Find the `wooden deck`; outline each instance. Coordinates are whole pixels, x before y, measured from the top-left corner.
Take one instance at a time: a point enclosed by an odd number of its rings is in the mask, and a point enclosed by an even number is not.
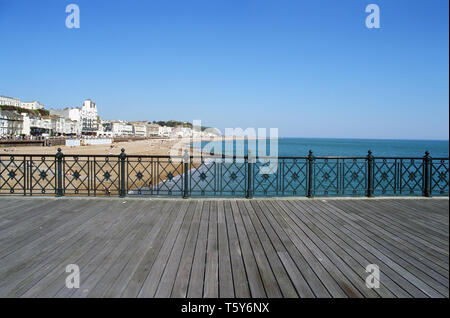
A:
[[[449,297],[449,199],[317,199],[187,200],[175,199],[161,200],[78,198],[24,198],[0,197],[0,297],[356,297]],[[69,289],[65,287],[66,274],[65,269],[67,264],[76,264],[80,267],[81,285],[79,289]],[[365,271],[367,264],[376,264],[381,270],[380,289],[369,289],[364,282],[369,274]]]

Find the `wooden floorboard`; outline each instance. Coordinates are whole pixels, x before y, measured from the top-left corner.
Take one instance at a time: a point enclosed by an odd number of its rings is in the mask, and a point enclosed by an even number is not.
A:
[[[449,297],[449,198],[413,199],[392,198],[374,199],[334,199],[330,198],[302,199],[161,199],[149,200],[125,198],[28,198],[0,196],[0,297],[179,297],[236,298],[357,297]],[[68,274],[65,267],[74,263],[80,267],[80,288],[69,289],[64,285]],[[366,284],[367,273],[366,266],[375,263],[380,269],[380,288],[368,288]]]

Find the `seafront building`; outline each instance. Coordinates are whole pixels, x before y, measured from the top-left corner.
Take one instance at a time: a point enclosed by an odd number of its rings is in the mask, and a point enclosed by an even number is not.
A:
[[[59,109],[51,108],[47,111],[44,105],[37,101],[21,102],[20,98],[9,97],[0,95],[0,138],[13,138],[35,136],[39,137],[62,136],[67,136],[71,137],[80,136],[105,137],[111,138],[124,136],[172,138],[209,137],[211,133],[196,131],[189,127],[187,123],[174,122],[181,125],[173,127],[174,121],[165,122],[168,125],[160,125],[155,122],[143,121],[128,122],[121,120],[101,120],[99,116],[96,103],[90,99],[85,99],[81,107],[67,107]]]
[[[4,110],[0,109],[0,136],[13,136],[13,137],[21,135],[23,126],[22,116],[10,110]]]
[[[44,105],[41,104],[37,101],[33,101],[29,102],[21,102],[20,107],[24,109],[35,110],[40,109],[44,109]]]
[[[92,100],[88,99],[83,102],[83,104],[81,107],[77,107],[71,108],[67,107],[63,109],[50,109],[50,115],[58,116],[63,118],[69,121],[68,127],[72,127],[74,128],[70,130],[80,133],[84,135],[97,135],[100,125],[100,119],[98,115],[97,108],[96,104]],[[75,122],[81,127],[74,127],[76,125]]]
[[[21,105],[20,99],[16,98],[9,97],[1,95],[0,96],[0,105],[9,106],[20,107]]]

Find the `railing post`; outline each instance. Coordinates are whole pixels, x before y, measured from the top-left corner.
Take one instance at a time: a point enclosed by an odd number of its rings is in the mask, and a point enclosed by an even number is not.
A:
[[[367,179],[367,183],[366,196],[369,197],[373,197],[374,183],[374,157],[372,154],[371,150],[369,150],[366,158],[367,162],[367,172],[368,174]]]
[[[57,186],[56,196],[59,197],[64,195],[63,191],[62,168],[62,163],[64,155],[63,154],[61,151],[61,147],[57,149],[56,160],[57,160],[56,165]]]
[[[308,159],[308,171],[307,190],[307,197],[310,198],[312,197],[313,177],[313,168],[315,159],[313,154],[312,150],[309,150]]]
[[[431,174],[431,165],[432,159],[430,155],[429,151],[426,151],[423,160],[424,169],[423,174],[423,179],[424,177],[423,184],[423,196],[428,197],[432,196],[431,195],[431,184],[430,180]]]
[[[247,161],[247,170],[248,174],[247,179],[247,192],[246,197],[247,199],[251,199],[253,196],[252,186],[253,172],[253,158],[252,154],[250,150],[248,150]]]
[[[189,196],[189,180],[188,176],[189,170],[189,164],[190,156],[187,149],[186,149],[183,157],[184,165],[184,185],[183,198],[188,198]]]
[[[120,162],[120,197],[125,197],[126,195],[126,178],[125,174],[126,170],[126,157],[125,150],[123,147],[119,156]]]

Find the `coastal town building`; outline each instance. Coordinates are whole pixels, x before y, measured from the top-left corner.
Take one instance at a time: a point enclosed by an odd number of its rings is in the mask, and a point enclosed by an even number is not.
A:
[[[9,106],[20,107],[21,105],[20,99],[16,98],[9,97],[1,95],[0,96],[0,105]]]
[[[111,132],[113,136],[132,136],[133,134],[133,126],[124,121],[102,121],[102,125],[104,129],[105,132]]]
[[[20,105],[21,108],[27,109],[31,110],[44,109],[44,105],[41,104],[37,101],[33,101],[29,102],[21,102]]]
[[[147,137],[154,137],[159,135],[159,125],[154,123],[147,123],[146,125]]]
[[[0,135],[1,137],[12,136],[20,136],[22,133],[22,128],[23,124],[21,115],[14,112],[15,111],[4,110],[0,109]]]
[[[96,104],[92,100],[88,99],[83,102],[82,107],[77,107],[71,108],[67,107],[63,109],[50,109],[50,115],[56,115],[64,118],[73,122],[79,122],[81,126],[80,128],[81,134],[90,135],[96,135],[100,127],[98,113]],[[79,129],[73,129],[76,131]],[[72,127],[72,124],[69,125]]]
[[[158,135],[161,137],[171,137],[172,133],[174,128],[172,127],[163,126],[159,126],[158,131]]]
[[[188,123],[172,121],[162,122],[137,121],[133,122],[128,122],[121,120],[100,120],[97,109],[96,103],[89,99],[85,99],[81,107],[66,107],[62,109],[52,109],[46,110],[43,104],[37,101],[21,102],[19,98],[8,97],[0,94],[0,137],[15,137],[38,136],[50,137],[51,136],[79,136],[86,135],[100,137],[116,137],[125,136],[173,138],[206,137],[214,134],[203,131],[195,131],[189,127]]]
[[[146,122],[130,122],[129,125],[130,123],[133,127],[133,134],[134,136],[145,137],[147,136],[147,131]]]
[[[89,99],[88,99],[83,102],[83,105],[80,110],[80,117],[82,125],[82,133],[91,134],[95,133],[98,130],[99,126],[99,120],[98,115],[97,108],[95,103]]]

